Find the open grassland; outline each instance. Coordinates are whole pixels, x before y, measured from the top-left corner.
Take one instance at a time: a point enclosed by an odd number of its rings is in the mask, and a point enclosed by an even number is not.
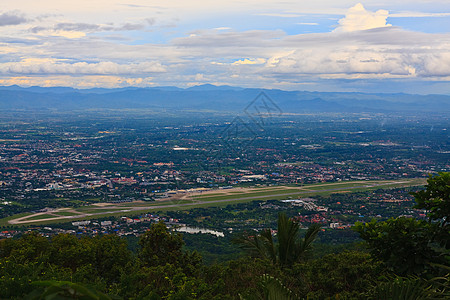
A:
[[[126,207],[123,208],[111,207],[104,208],[104,207],[88,206],[84,206],[86,207],[81,207],[76,209],[75,211],[82,213],[97,213],[101,212],[118,211],[122,210]]]
[[[31,213],[21,213],[19,214],[14,215],[1,219],[0,220],[0,226],[3,226],[10,225],[9,221],[12,220],[23,217],[30,216],[33,214]]]
[[[80,215],[80,212],[76,212],[64,211],[60,211],[56,213],[58,214],[56,215],[61,216],[73,216]]]
[[[202,207],[221,206],[258,200],[280,200],[318,196],[327,196],[333,193],[347,193],[380,189],[384,189],[414,186],[420,186],[426,184],[426,179],[420,178],[415,179],[409,179],[370,181],[359,181],[343,182],[323,183],[300,186],[284,186],[265,188],[240,188],[219,190],[203,193],[191,194],[181,193],[171,197],[151,202],[138,201],[134,202],[116,204],[110,203],[98,203],[94,205],[85,206],[77,208],[69,208],[55,209],[48,213],[23,214],[10,217],[0,220],[0,225],[16,225],[45,224],[58,223],[78,220],[95,219],[112,216],[128,216],[153,211],[185,210]]]
[[[29,217],[25,219],[29,220],[39,220],[50,219],[55,217],[55,215],[49,214],[38,214],[34,215],[32,215]]]

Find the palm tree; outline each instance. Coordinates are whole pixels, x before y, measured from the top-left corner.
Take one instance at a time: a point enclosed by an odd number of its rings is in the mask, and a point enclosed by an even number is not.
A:
[[[270,260],[273,264],[277,264],[283,267],[288,266],[305,258],[306,253],[311,249],[312,244],[321,228],[320,224],[312,224],[308,229],[303,238],[300,238],[299,234],[300,230],[300,225],[287,217],[286,213],[278,213],[278,223],[277,240],[275,243],[270,229],[263,230],[260,234],[253,236],[245,236],[236,240],[237,243],[252,256],[264,258]]]
[[[260,290],[255,293],[255,291],[247,292],[244,294],[239,294],[241,300],[290,300],[299,299],[299,297],[294,294],[295,293],[285,286],[283,284],[280,280],[267,274],[265,274],[260,277],[258,284]]]

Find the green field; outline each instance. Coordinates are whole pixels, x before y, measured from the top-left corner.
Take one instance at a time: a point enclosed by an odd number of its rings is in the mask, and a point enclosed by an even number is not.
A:
[[[11,225],[7,222],[10,220],[13,220],[19,218],[27,216],[31,216],[33,214],[31,213],[21,213],[19,214],[14,215],[1,219],[0,220],[0,226],[2,226]]]
[[[195,201],[196,200],[186,199],[183,200],[179,199],[173,199],[169,200],[166,200],[149,202],[145,203],[138,202],[122,204],[119,206],[125,209],[128,208],[142,207],[161,206],[177,204],[185,204],[194,203]]]
[[[79,213],[64,211],[60,211],[56,213],[54,213],[60,216],[72,216],[79,215]]]
[[[40,220],[49,219],[57,217],[57,216],[49,214],[44,214],[40,215],[31,216],[28,218],[25,219],[27,220]]]
[[[120,211],[125,209],[128,207],[118,208],[98,208],[94,206],[85,206],[87,207],[78,208],[75,210],[81,213],[98,213],[114,211]]]
[[[224,194],[222,193],[213,193],[209,194],[206,195],[210,196],[216,196]]]

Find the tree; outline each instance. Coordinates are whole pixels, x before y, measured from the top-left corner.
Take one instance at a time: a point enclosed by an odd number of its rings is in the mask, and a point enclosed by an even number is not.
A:
[[[43,237],[39,233],[35,232],[32,232],[25,234],[19,239],[12,239],[0,240],[0,258],[7,257],[14,257],[14,260],[19,263],[23,263],[39,261],[47,261],[49,256],[48,251],[50,244],[47,238]]]
[[[141,247],[139,254],[139,257],[144,264],[148,266],[156,266],[168,264],[177,264],[183,256],[182,248],[183,242],[181,234],[177,233],[172,233],[161,220],[160,222],[153,224],[147,232],[141,236],[139,243]]]
[[[377,222],[374,218],[371,222],[363,224],[358,222],[354,228],[360,235],[360,237],[366,241],[372,255],[376,258],[384,262],[389,269],[402,276],[415,274],[419,275],[432,268],[429,263],[442,262],[440,253],[435,250],[429,239],[430,231],[430,227],[428,223],[424,221],[420,221],[410,218],[400,217],[402,218],[392,218],[383,222]]]
[[[443,298],[437,298],[432,297],[431,291],[427,290],[421,281],[417,278],[413,279],[396,278],[396,279],[381,283],[375,286],[373,290],[369,292],[368,299],[379,300],[393,300],[408,299],[412,300],[433,299],[445,299]]]
[[[268,259],[274,264],[280,265],[282,267],[290,266],[304,258],[309,250],[311,249],[313,242],[317,236],[321,226],[318,224],[311,224],[302,240],[299,235],[300,229],[300,225],[287,217],[286,213],[279,213],[278,220],[277,241],[273,240],[271,229],[265,229],[259,234],[252,236],[245,236],[237,239],[235,242],[241,245],[241,247],[253,256]]]
[[[110,283],[117,282],[120,278],[121,273],[126,271],[126,265],[131,261],[132,253],[127,247],[127,242],[125,239],[115,235],[110,234],[110,235],[99,236],[91,238],[95,258],[93,265],[98,274],[104,278]]]
[[[422,209],[426,209],[428,212],[429,220],[439,222],[444,227],[450,225],[450,172],[442,172],[435,176],[429,175],[427,182],[426,189],[410,194],[414,195],[417,204],[413,208]]]
[[[430,176],[427,182],[426,189],[412,194],[416,197],[416,208],[428,210],[429,222],[408,218],[393,218],[383,222],[372,221],[366,224],[358,223],[354,228],[367,243],[373,255],[384,262],[387,266],[400,275],[420,275],[424,273],[438,274],[441,270],[435,264],[449,265],[450,233],[450,173],[440,173],[436,176]]]
[[[450,172],[445,173],[439,173],[439,175],[435,176],[430,175],[427,181],[426,189],[410,194],[414,195],[417,203],[413,208],[424,209],[428,211],[429,222],[432,226],[433,231],[432,234],[431,239],[447,249],[450,249]]]
[[[303,290],[295,291],[307,299],[358,299],[357,296],[365,292],[379,277],[384,275],[383,269],[381,263],[373,261],[368,253],[356,251],[345,251],[338,254],[328,254],[320,258],[295,265],[290,276],[295,279],[294,286],[299,287],[304,287]]]
[[[278,279],[267,274],[265,274],[260,277],[259,284],[259,289],[256,293],[252,293],[248,292],[244,294],[240,295],[240,299],[243,300],[291,300],[298,299],[298,297]]]
[[[24,299],[29,300],[57,299],[72,299],[95,300],[106,300],[121,299],[120,297],[114,296],[110,296],[102,293],[94,289],[95,288],[88,287],[78,283],[74,283],[67,281],[39,281],[32,284],[38,287],[25,297]]]
[[[51,257],[51,263],[60,266],[64,267],[69,268],[74,272],[78,269],[83,266],[90,265],[94,261],[95,255],[93,247],[92,239],[88,238],[82,238],[80,239],[76,236],[68,234],[61,234],[54,236],[51,240],[51,247],[50,251]]]
[[[181,267],[186,274],[191,275],[197,271],[197,266],[201,263],[202,259],[200,255],[195,251],[191,252],[185,251],[183,249],[184,242],[180,233],[170,231],[162,221],[152,225],[147,232],[141,236],[139,243],[141,247],[139,254],[140,259],[146,267],[162,266],[169,264],[173,265],[176,267]]]

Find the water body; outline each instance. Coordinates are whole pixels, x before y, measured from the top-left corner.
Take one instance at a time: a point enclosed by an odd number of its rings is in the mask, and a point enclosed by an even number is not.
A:
[[[195,227],[184,226],[174,229],[179,232],[183,232],[193,234],[197,233],[201,233],[203,234],[205,233],[212,234],[219,237],[224,237],[224,233],[221,232],[208,229],[201,228]]]

